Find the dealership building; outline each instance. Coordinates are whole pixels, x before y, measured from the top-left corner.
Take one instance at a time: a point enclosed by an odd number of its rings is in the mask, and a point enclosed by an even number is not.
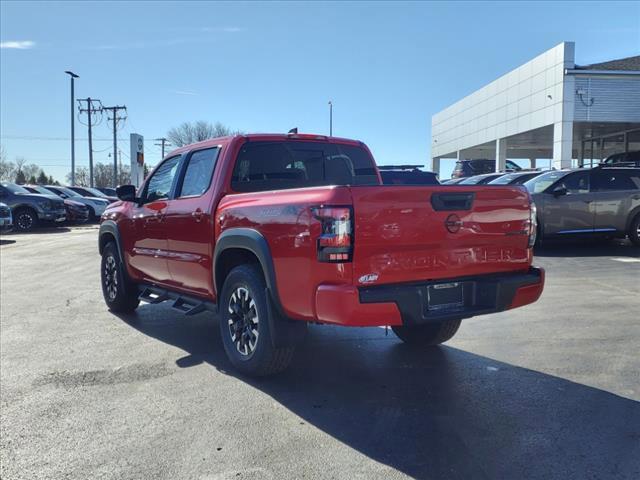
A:
[[[563,42],[470,94],[432,117],[432,140],[431,145],[432,169],[439,173],[441,159],[496,159],[496,170],[504,171],[506,159],[529,159],[532,168],[539,159],[550,159],[554,169],[594,164],[614,153],[640,150],[640,56],[587,65],[575,64],[575,43]]]

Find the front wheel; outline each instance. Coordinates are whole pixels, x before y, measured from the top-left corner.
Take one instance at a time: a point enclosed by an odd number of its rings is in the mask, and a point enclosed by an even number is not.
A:
[[[252,376],[265,376],[277,373],[285,369],[291,361],[295,347],[275,348],[272,341],[271,325],[277,325],[280,318],[270,322],[269,315],[274,314],[268,306],[266,284],[261,270],[251,265],[243,265],[234,268],[225,279],[220,300],[220,331],[225,351],[232,364],[243,373]]]
[[[101,264],[101,283],[105,302],[110,310],[117,313],[128,313],[134,311],[139,304],[138,292],[135,287],[127,278],[115,244],[111,242],[104,247]]]
[[[393,332],[405,343],[416,346],[434,346],[445,342],[451,339],[455,334],[460,326],[461,320],[446,320],[442,322],[413,326],[392,326]]]
[[[633,245],[640,248],[640,214],[637,214],[631,222],[630,227],[628,232],[628,236]]]
[[[31,209],[27,208],[23,208],[15,212],[14,219],[14,224],[17,230],[25,232],[30,231],[36,228],[38,224],[38,217],[35,211]]]

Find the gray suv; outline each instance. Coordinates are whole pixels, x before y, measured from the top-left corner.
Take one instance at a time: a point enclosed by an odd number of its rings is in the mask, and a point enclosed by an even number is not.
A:
[[[33,229],[41,222],[49,222],[60,223],[65,221],[66,217],[66,213],[63,200],[53,195],[34,194],[30,192],[22,187],[15,184],[2,182],[0,185],[0,200],[11,208],[13,215],[14,228],[19,231],[28,231]]]
[[[574,237],[586,235],[601,235],[615,237],[628,236],[635,246],[640,246],[640,168],[599,166],[592,169],[550,171],[533,178],[524,184],[531,194],[537,207],[538,231],[539,238],[548,237]]]

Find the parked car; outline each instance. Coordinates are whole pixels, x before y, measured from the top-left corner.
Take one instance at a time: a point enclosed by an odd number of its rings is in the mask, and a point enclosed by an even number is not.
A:
[[[492,180],[487,183],[489,185],[522,185],[527,181],[543,173],[543,171],[519,171],[505,174],[496,178]]]
[[[110,197],[112,197],[117,198],[116,191],[116,189],[115,188],[105,187],[94,187],[98,190]]]
[[[624,152],[613,154],[607,157],[603,162],[604,164],[609,165],[614,165],[623,163],[628,166],[640,166],[640,151],[632,151],[628,152]]]
[[[107,200],[111,203],[118,201],[117,196],[111,196],[107,195],[100,190],[96,188],[89,187],[71,186],[67,186],[67,188],[74,191],[82,196],[87,197],[103,198]]]
[[[464,180],[465,180],[465,177],[461,177],[457,178],[452,178],[445,180],[440,183],[443,185],[454,185],[458,184]]]
[[[110,202],[104,198],[88,197],[83,196],[65,187],[50,185],[45,185],[44,187],[64,199],[70,199],[82,203],[88,207],[91,220],[97,220],[102,214],[107,206]]]
[[[591,169],[563,170],[544,173],[530,180],[524,184],[531,194],[537,207],[539,238],[560,237],[602,236],[621,237],[628,236],[635,246],[640,246],[640,168],[632,168],[602,166]]]
[[[15,229],[19,231],[29,231],[35,228],[42,222],[50,222],[57,224],[65,221],[66,215],[63,201],[56,196],[37,194],[32,193],[22,187],[12,183],[3,183],[0,183],[0,199],[11,208],[13,219]]]
[[[0,202],[0,233],[4,233],[10,231],[13,227],[13,220],[11,210],[9,206],[4,203]]]
[[[476,185],[483,185],[487,184],[492,181],[501,177],[506,174],[500,172],[496,173],[492,173],[484,174],[465,178],[455,185],[461,186]]]
[[[422,170],[420,165],[387,165],[383,166],[378,166],[383,184],[408,185],[440,185],[436,173]]]
[[[80,202],[67,198],[63,200],[66,213],[66,219],[68,223],[85,223],[90,219],[89,209],[87,206]],[[39,185],[22,185],[22,187],[33,193],[37,193],[56,196],[56,194]]]
[[[285,369],[309,322],[351,326],[390,326],[400,339],[414,346],[437,345],[453,337],[463,318],[515,308],[536,301],[543,289],[544,271],[531,266],[535,228],[529,193],[520,187],[468,187],[464,192],[440,186],[383,185],[371,153],[362,142],[316,135],[278,135],[254,134],[213,139],[180,148],[166,157],[147,178],[139,191],[132,184],[118,187],[120,202],[109,206],[101,219],[99,242],[103,296],[109,310],[129,313],[142,301],[157,303],[170,300],[174,308],[188,315],[208,310],[220,311],[219,327],[224,348],[234,367],[249,375],[267,375]]]
[[[495,159],[463,159],[457,161],[452,174],[453,178],[467,177],[496,172],[496,163]],[[520,171],[521,167],[511,160],[506,160],[506,171]]]

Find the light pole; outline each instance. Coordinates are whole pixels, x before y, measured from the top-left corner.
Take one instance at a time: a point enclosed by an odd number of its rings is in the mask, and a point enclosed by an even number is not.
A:
[[[75,184],[75,129],[74,102],[75,104],[74,95],[74,79],[80,77],[71,71],[66,71],[64,72],[70,76],[71,84],[71,101],[70,105],[71,107],[70,111],[71,117],[71,185],[74,186]]]
[[[329,117],[330,135],[329,135],[331,138],[332,134],[332,101],[330,101],[328,102],[329,108]]]

